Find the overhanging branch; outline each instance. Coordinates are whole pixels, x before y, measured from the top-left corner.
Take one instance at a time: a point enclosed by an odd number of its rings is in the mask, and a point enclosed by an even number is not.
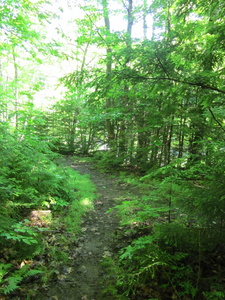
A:
[[[208,109],[213,118],[222,130],[225,132],[225,130],[221,123],[220,124],[219,119],[218,121],[210,107],[208,107]]]
[[[198,83],[193,82],[185,81],[173,78],[167,77],[143,77],[145,76],[141,77],[146,80],[164,80],[176,82],[189,85],[196,86],[200,87],[204,89],[208,89],[221,93],[225,94],[225,91],[220,89],[219,88],[204,84],[205,83],[197,82]]]

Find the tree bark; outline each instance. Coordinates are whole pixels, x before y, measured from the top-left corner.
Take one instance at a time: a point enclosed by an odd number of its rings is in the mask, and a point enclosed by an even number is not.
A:
[[[105,123],[106,127],[106,132],[107,130],[109,148],[112,150],[114,149],[115,139],[114,121],[110,118],[110,111],[113,106],[113,101],[111,97],[107,97],[105,106],[106,108],[106,113],[107,115]],[[111,45],[107,45],[106,54],[107,59],[106,66],[106,79],[108,83],[109,88],[112,75],[112,50],[110,46]],[[108,35],[110,32],[110,21],[109,16],[108,1],[106,0],[102,0],[103,13],[104,17],[105,28],[106,28]]]
[[[13,57],[14,73],[14,85],[15,83],[14,90],[14,95],[15,99],[14,102],[15,118],[15,126],[17,130],[18,128],[18,111],[19,99],[18,82],[18,68],[17,64],[16,59],[15,49],[13,49]]]

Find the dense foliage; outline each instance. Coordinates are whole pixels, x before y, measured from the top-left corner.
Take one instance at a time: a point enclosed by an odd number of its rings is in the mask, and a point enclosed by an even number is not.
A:
[[[24,253],[38,251],[36,232],[22,221],[27,211],[38,208],[49,207],[54,210],[73,203],[74,197],[70,184],[66,183],[72,175],[54,163],[55,152],[93,155],[100,165],[108,169],[135,170],[139,177],[136,188],[147,190],[141,201],[134,199],[124,202],[117,207],[125,226],[137,224],[136,235],[120,253],[116,269],[118,293],[132,299],[155,297],[166,299],[165,288],[169,299],[224,299],[224,255],[225,207],[224,203],[225,161],[224,135],[225,129],[224,94],[225,24],[224,20],[225,4],[220,1],[184,0],[160,1],[122,1],[96,0],[80,3],[77,7],[81,16],[72,21],[74,30],[66,32],[57,27],[57,41],[48,35],[47,26],[62,17],[63,7],[56,14],[50,13],[52,3],[41,1],[20,1],[6,0],[3,4],[0,14],[1,35],[0,80],[1,127],[0,146],[1,161],[0,177],[1,181],[0,242],[7,249],[14,249],[9,258],[19,257],[24,258]],[[75,66],[70,73],[62,74],[60,84],[67,88],[65,96],[59,97],[49,109],[42,111],[34,106],[34,100],[42,90],[47,91],[48,85],[40,66],[51,60],[55,63],[57,59]],[[0,283],[11,267],[5,255],[0,263]],[[115,15],[126,21],[125,29],[119,31],[112,29]],[[22,270],[11,285],[13,290],[30,270]],[[134,27],[139,23],[139,37],[133,38]],[[68,224],[73,222],[75,215],[71,214]],[[7,285],[2,288],[4,293],[9,292]],[[18,250],[22,243],[24,251]]]
[[[224,264],[224,232],[224,112],[223,105],[225,92],[223,83],[224,77],[224,6],[216,1],[205,3],[201,1],[155,1],[149,6],[144,0],[138,8],[132,0],[126,2],[127,31],[113,32],[110,27],[110,1],[101,1],[105,26],[97,28],[100,39],[94,36],[88,37],[82,34],[77,40],[78,45],[87,45],[91,43],[105,49],[105,56],[100,58],[98,65],[81,65],[79,70],[66,76],[62,80],[68,89],[67,98],[60,103],[60,111],[67,113],[67,123],[72,131],[67,140],[63,139],[70,150],[94,153],[103,146],[109,150],[95,157],[107,168],[122,168],[128,166],[136,168],[141,175],[141,179],[149,193],[141,201],[127,201],[117,206],[122,218],[129,219],[123,224],[140,224],[136,234],[142,236],[133,241],[121,251],[119,267],[116,271],[118,291],[130,299],[149,299],[150,296],[162,299],[224,299],[223,271],[218,271]],[[144,22],[147,14],[153,14],[153,31],[151,40],[146,38],[143,25],[143,38],[132,39],[132,29],[137,17],[137,10],[141,14]],[[95,20],[100,16],[93,9],[87,18],[90,32],[96,25]],[[74,113],[71,118],[68,113],[69,104]],[[75,124],[75,128],[70,126],[69,122]]]
[[[80,224],[80,218],[84,212],[92,207],[92,203],[94,190],[87,178],[81,176],[67,167],[63,167],[57,155],[50,150],[48,144],[37,136],[24,137],[23,140],[19,140],[17,134],[11,134],[9,130],[5,125],[1,125],[0,148],[0,163],[1,167],[0,176],[1,184],[0,188],[1,198],[0,225],[0,242],[1,248],[0,253],[1,257],[0,266],[0,290],[2,294],[7,294],[16,289],[23,279],[30,276],[44,273],[43,265],[34,270],[32,258],[46,252],[47,251],[50,258],[51,252],[50,248],[45,249],[42,233],[48,227],[59,227],[56,222],[57,216],[60,212],[61,222],[60,226],[64,225],[67,231],[77,232]],[[89,199],[89,203],[83,204],[84,199]],[[62,212],[68,209],[67,216]],[[85,187],[89,185],[89,190]]]
[[[47,39],[45,26],[53,19],[54,15],[48,12],[49,8],[45,1],[4,1],[1,6],[0,19],[1,28],[0,89],[0,194],[1,201],[0,222],[0,295],[10,294],[16,290],[25,279],[28,284],[31,277],[39,275],[45,280],[49,277],[50,271],[47,266],[47,261],[62,259],[67,255],[61,250],[59,258],[58,245],[48,244],[47,232],[63,226],[65,234],[70,230],[74,235],[79,229],[81,216],[92,207],[92,201],[94,197],[94,188],[87,177],[81,175],[65,166],[59,155],[52,152],[53,145],[51,136],[47,136],[46,127],[46,113],[36,107],[34,101],[35,95],[45,88],[44,76],[39,67],[45,58],[51,54],[56,55],[57,42]],[[46,256],[45,263],[40,261]],[[28,289],[24,292],[28,297]],[[84,204],[84,199],[90,201]]]

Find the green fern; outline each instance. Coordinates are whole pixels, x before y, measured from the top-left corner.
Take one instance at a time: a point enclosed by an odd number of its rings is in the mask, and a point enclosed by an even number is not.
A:
[[[15,276],[17,277],[9,277],[7,281],[8,281],[7,285],[4,287],[3,288],[3,292],[4,294],[8,294],[13,291],[17,289],[18,288],[18,284],[23,280],[23,277]]]
[[[8,264],[0,263],[0,285],[1,283],[3,278],[8,272],[12,265],[10,264]]]
[[[33,276],[37,274],[42,274],[43,272],[39,270],[33,270],[29,269],[29,265],[26,265],[24,266],[19,270],[14,271],[14,272],[5,278],[3,279],[8,272],[11,265],[7,264],[8,265],[1,264],[0,267],[0,276],[1,274],[0,281],[1,286],[0,288],[0,292],[2,292],[4,294],[8,294],[17,289],[24,278],[26,278],[30,276]]]

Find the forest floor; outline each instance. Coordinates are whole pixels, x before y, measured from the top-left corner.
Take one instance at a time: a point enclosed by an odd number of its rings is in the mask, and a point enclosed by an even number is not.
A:
[[[117,204],[121,200],[126,200],[129,196],[130,192],[125,184],[121,184],[114,176],[114,178],[108,174],[102,173],[90,163],[86,162],[75,162],[69,158],[66,163],[81,174],[89,174],[91,181],[95,184],[97,191],[97,197],[94,206],[94,210],[89,211],[83,218],[81,232],[72,244],[69,244],[69,262],[62,264],[56,272],[57,276],[38,291],[32,299],[43,300],[112,300],[112,296],[103,295],[104,287],[104,279],[107,275],[104,270],[101,262],[104,257],[110,257],[113,255],[114,241],[114,235],[119,227],[119,221],[114,210],[109,212],[107,211]]]

